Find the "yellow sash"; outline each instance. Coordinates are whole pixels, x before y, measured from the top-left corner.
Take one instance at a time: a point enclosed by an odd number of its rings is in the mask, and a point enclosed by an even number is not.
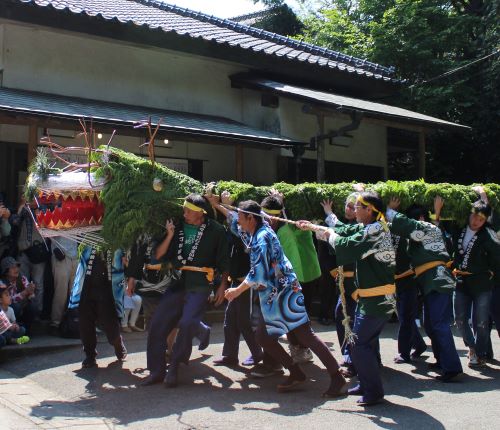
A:
[[[353,278],[354,276],[354,271],[344,271],[343,274],[344,278]],[[334,269],[333,269],[329,272],[330,274],[333,278],[337,278],[339,273],[338,269],[336,268]]]
[[[395,280],[397,280],[405,278],[415,274],[415,272],[413,269],[409,269],[400,274],[396,274],[395,276]]]
[[[395,284],[385,284],[387,285],[380,286],[364,289],[357,289],[352,293],[351,297],[357,301],[361,297],[374,297],[395,294],[396,290]]]
[[[447,266],[447,263],[443,261],[432,261],[427,263],[426,263],[416,267],[415,268],[414,270],[417,277],[429,270],[440,265]]]
[[[452,273],[453,273],[454,276],[465,276],[474,274],[472,272],[462,271],[458,269],[453,269]]]
[[[206,278],[208,282],[212,282],[214,278],[214,270],[213,268],[205,267],[187,266],[183,266],[179,268],[179,270],[188,271],[198,272],[202,272],[206,273]]]

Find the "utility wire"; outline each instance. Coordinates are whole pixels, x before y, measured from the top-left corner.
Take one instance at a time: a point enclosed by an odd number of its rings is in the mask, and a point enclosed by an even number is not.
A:
[[[410,89],[420,85],[426,84],[451,75],[455,73],[471,66],[477,63],[485,60],[493,56],[500,54],[500,49],[497,49],[497,50],[485,56],[475,60],[463,66],[453,69],[442,74],[424,81],[416,83],[408,87]]]

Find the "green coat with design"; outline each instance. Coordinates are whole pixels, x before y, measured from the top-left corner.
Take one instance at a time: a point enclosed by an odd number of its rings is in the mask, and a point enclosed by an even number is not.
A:
[[[433,261],[442,261],[446,263],[450,260],[441,230],[433,224],[428,222],[411,219],[402,214],[392,211],[388,211],[388,219],[392,221],[390,227],[392,233],[403,238],[409,239],[408,253],[411,261],[411,266],[414,268]],[[455,288],[455,280],[450,270],[445,265],[441,265],[428,270],[417,277],[418,284],[425,296],[433,291],[444,293],[452,294]]]
[[[329,243],[334,247],[338,265],[345,265],[351,263],[355,263],[355,284],[358,289],[367,289],[394,283],[395,255],[392,244],[390,232],[386,232],[379,221],[368,225],[357,224],[347,225],[338,221],[333,229],[339,236]],[[389,317],[393,310],[393,295],[383,296],[359,298],[357,311],[365,315],[381,317]]]

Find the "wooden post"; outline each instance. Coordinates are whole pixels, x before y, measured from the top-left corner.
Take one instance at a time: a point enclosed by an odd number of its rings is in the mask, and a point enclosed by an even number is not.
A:
[[[317,141],[317,182],[322,184],[325,180],[325,142],[325,140]],[[324,128],[325,118],[323,114],[318,114],[317,117],[319,131],[318,132],[319,135],[324,135]]]
[[[235,176],[236,181],[241,182],[243,182],[244,167],[243,166],[243,157],[244,153],[243,146],[242,144],[236,144],[235,147]]]
[[[29,127],[28,153],[27,155],[28,165],[29,165],[36,155],[36,153],[38,142],[38,126],[35,124],[30,124]]]
[[[426,173],[426,146],[425,131],[420,131],[419,133],[418,156],[418,170],[419,178],[425,179]]]

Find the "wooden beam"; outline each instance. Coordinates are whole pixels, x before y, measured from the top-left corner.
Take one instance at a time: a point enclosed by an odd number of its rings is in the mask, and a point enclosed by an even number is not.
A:
[[[28,166],[36,156],[36,152],[38,143],[38,126],[34,124],[33,124],[29,126],[28,152],[27,156]]]
[[[376,125],[400,129],[417,132],[426,131],[430,131],[439,127],[415,125],[417,124],[402,123],[396,120],[392,121],[384,119],[380,119],[371,117],[369,112],[365,112],[363,118],[363,123],[375,124]],[[304,105],[301,111],[305,114],[318,115],[322,115],[327,117],[343,119],[351,121],[349,114],[345,112],[340,112],[333,108],[329,109],[310,105]]]
[[[419,178],[425,179],[426,173],[426,138],[425,133],[426,132],[422,131],[419,133],[418,154],[419,154],[418,159],[418,168]]]
[[[243,162],[244,151],[243,146],[242,144],[236,144],[235,147],[235,175],[236,181],[241,182],[243,182],[244,169]]]

